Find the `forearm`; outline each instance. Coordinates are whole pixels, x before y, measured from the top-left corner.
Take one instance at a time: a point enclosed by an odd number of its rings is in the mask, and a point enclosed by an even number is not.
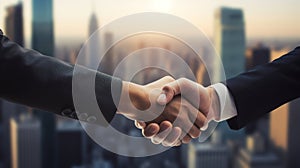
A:
[[[1,35],[0,40],[0,71],[1,79],[0,96],[5,99],[30,106],[57,112],[72,105],[72,75],[73,67],[67,64],[49,57],[40,54],[32,50],[26,50],[15,43],[9,40],[4,36]],[[60,98],[65,101],[59,102]],[[55,76],[55,78],[51,78],[51,76]],[[56,92],[52,91],[56,90]]]
[[[300,48],[298,47],[293,51],[272,62],[256,68],[235,77],[227,80],[226,83],[227,87],[232,95],[237,109],[238,115],[232,119],[231,118],[228,122],[232,129],[237,129],[241,128],[251,121],[252,121],[273,110],[287,102],[288,102],[300,96]]]
[[[122,85],[122,81],[116,78],[85,68],[81,68],[81,71],[74,72],[74,66],[63,62],[51,57],[45,56],[35,51],[25,49],[0,34],[0,74],[1,78],[0,89],[0,97],[10,101],[41,109],[72,118],[77,118],[74,105],[72,89],[74,87],[72,82],[74,74],[83,78],[84,79],[94,77],[92,82],[95,82],[95,89],[98,104],[106,119],[106,120],[110,121],[113,117],[116,111],[116,107],[111,94],[111,87],[114,83],[115,102],[118,103]],[[86,90],[85,86],[77,86],[77,92],[81,93],[84,97]],[[92,113],[87,110],[80,113]]]

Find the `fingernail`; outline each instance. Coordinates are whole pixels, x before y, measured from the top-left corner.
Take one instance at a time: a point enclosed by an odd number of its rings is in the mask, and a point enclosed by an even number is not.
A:
[[[157,103],[164,104],[166,103],[166,95],[164,94],[160,94],[160,95],[157,100],[159,102]]]
[[[155,127],[150,127],[149,131],[151,132],[149,133],[155,133],[156,131]]]
[[[200,128],[201,131],[205,131],[208,127],[208,122],[206,122],[203,127]]]

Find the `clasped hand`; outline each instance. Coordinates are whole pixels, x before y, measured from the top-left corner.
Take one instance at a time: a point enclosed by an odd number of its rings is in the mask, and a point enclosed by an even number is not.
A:
[[[206,88],[199,84],[184,78],[176,80],[171,77],[167,76],[152,83],[145,85],[144,86],[128,82],[123,82],[123,86],[117,113],[121,114],[130,119],[135,121],[136,127],[142,130],[144,137],[149,138],[155,144],[161,144],[165,146],[178,146],[184,143],[189,143],[193,138],[197,138],[201,135],[201,130],[205,130],[209,121],[215,116],[217,111],[218,111],[213,104],[218,102],[216,94],[213,88],[209,87]]]

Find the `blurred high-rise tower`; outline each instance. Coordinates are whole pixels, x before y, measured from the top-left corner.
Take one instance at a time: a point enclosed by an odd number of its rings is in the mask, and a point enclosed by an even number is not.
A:
[[[50,56],[54,56],[54,41],[53,18],[53,4],[52,0],[33,0],[32,3],[32,48],[46,55]],[[54,115],[40,110],[36,110],[38,115],[41,120],[42,142],[41,141],[42,147],[42,168],[53,168],[55,159],[54,160],[55,134],[55,117]]]
[[[300,152],[300,144],[299,146],[300,138],[299,134],[300,130],[300,124],[299,120],[300,116],[300,99],[297,99],[280,107],[273,111],[270,115],[270,135],[271,139],[275,146],[275,147],[279,148],[283,153],[285,157],[281,159],[285,161],[285,167],[300,167],[300,161],[298,157],[298,155]]]
[[[216,49],[221,58],[224,67],[226,78],[232,77],[244,71],[245,59],[245,48],[246,50],[244,18],[243,12],[241,9],[222,7],[215,11],[215,39],[214,39]],[[215,77],[219,80],[225,78],[221,76],[220,69],[220,65],[216,65],[216,73]]]
[[[245,36],[244,17],[243,12],[241,9],[222,7],[215,11],[215,20],[214,18],[215,26],[215,37],[214,41],[216,49],[221,58],[222,63],[225,71],[225,78],[222,74],[221,64],[215,61],[215,72],[213,81],[215,82],[229,78],[234,76],[244,71],[245,63]],[[224,122],[219,124],[218,129],[221,129],[224,134],[224,140],[231,139],[239,139],[243,138],[244,132],[245,131],[241,130],[237,133],[238,132],[231,131],[226,122]]]
[[[246,69],[249,70],[257,66],[265,64],[269,62],[270,60],[271,55],[271,51],[270,48],[267,47],[260,43],[256,45],[258,46],[252,47],[254,48],[247,49],[246,54]]]
[[[5,30],[6,34],[11,40],[16,42],[17,43],[22,46],[24,45],[23,26],[23,5],[20,1],[18,4],[7,7],[7,14],[5,20]]]
[[[53,4],[52,0],[33,0],[32,3],[32,10],[33,8],[32,15],[32,48],[44,54],[49,56],[53,56],[54,50],[54,43],[53,12]]]
[[[2,129],[3,131],[3,138],[1,138],[0,151],[2,153],[3,159],[3,163],[4,167],[10,167],[11,161],[11,153],[10,149],[11,141],[9,134],[10,129],[9,126],[10,119],[17,116],[22,112],[26,112],[26,108],[24,106],[12,103],[7,101],[1,100],[0,101],[2,101],[2,107],[0,107],[0,111],[3,125]],[[10,5],[6,8],[5,27],[5,33],[9,38],[17,43],[22,46],[24,45],[23,24],[23,6],[22,2],[18,2],[20,3]]]
[[[236,168],[281,168],[285,167],[283,165],[282,158],[277,155],[277,154],[273,152],[273,149],[268,148],[267,144],[266,143],[266,139],[259,133],[257,132],[247,136],[246,145],[245,147],[241,147],[236,153],[233,160],[233,167]]]
[[[94,33],[97,31],[98,27],[98,20],[95,13],[93,12],[90,18],[89,23],[89,27],[88,31],[89,41],[87,48],[87,54],[84,65],[89,67],[90,68],[97,69],[98,65],[97,63],[98,63],[100,56],[101,45],[100,44],[100,38],[98,33]]]
[[[221,134],[219,131],[215,131],[211,138],[211,139],[206,142],[200,144],[198,143],[190,143],[188,146],[188,163],[187,167],[190,168],[216,168],[214,167],[222,168],[226,168],[230,167],[230,163],[231,151],[228,145],[221,142]]]
[[[113,46],[113,33],[111,32],[106,32],[104,35],[104,46],[103,50],[105,53],[105,54],[101,61],[100,67],[97,69],[104,73],[111,75],[113,75],[113,72],[116,66],[116,59],[114,55],[114,50],[112,44]]]
[[[41,146],[41,140],[40,135],[41,137],[40,121],[35,118],[34,118],[29,114],[25,114],[27,115],[21,115],[20,118],[12,119],[11,118],[10,125],[11,146],[12,156],[12,168],[38,168],[42,167],[41,164],[41,152],[42,152],[40,148]]]

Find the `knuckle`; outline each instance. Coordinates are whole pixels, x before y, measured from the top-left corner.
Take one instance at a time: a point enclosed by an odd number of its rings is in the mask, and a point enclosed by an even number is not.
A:
[[[186,78],[182,78],[182,77],[177,80],[180,84],[183,84],[186,80]]]
[[[182,85],[183,83],[183,85],[188,83],[190,81],[186,78],[181,78],[178,80]]]
[[[196,130],[198,131],[192,131],[192,133],[190,134],[192,138],[196,138],[200,136],[200,131]]]
[[[175,81],[173,77],[169,76],[165,76],[164,79],[170,82]]]
[[[160,144],[161,142],[161,141],[155,138],[152,138],[151,141],[153,144]]]
[[[169,139],[167,139],[164,141],[166,145],[170,146],[173,142],[173,140]]]

